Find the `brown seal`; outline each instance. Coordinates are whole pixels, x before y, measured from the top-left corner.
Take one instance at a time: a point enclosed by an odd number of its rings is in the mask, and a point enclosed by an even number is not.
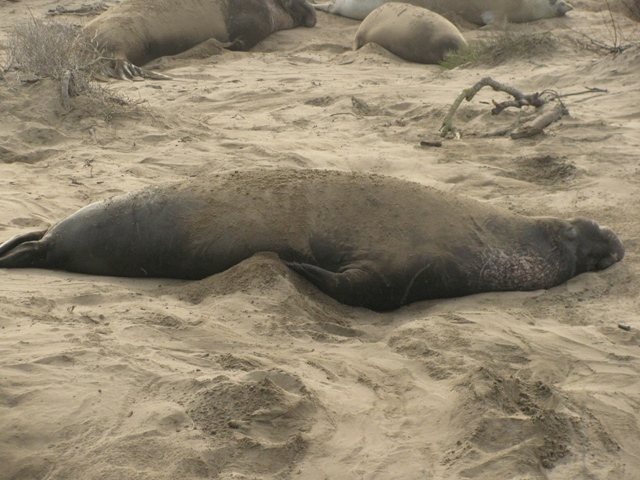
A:
[[[377,8],[366,17],[357,30],[354,49],[356,50],[368,43],[375,43],[401,58],[413,62],[427,64],[439,64],[449,52],[455,51],[467,44],[464,38],[455,25],[445,18],[429,10],[404,3],[387,3]]]
[[[501,210],[467,198],[453,196],[418,184],[382,176],[318,170],[257,170],[206,176],[190,181],[142,190],[88,205],[45,231],[21,234],[0,245],[0,268],[45,268],[92,274],[135,277],[139,276],[200,279],[225,270],[259,252],[275,252],[291,268],[341,303],[387,311],[415,301],[493,291],[542,289],[555,286],[582,272],[602,270],[623,259],[624,249],[616,234],[588,219],[563,220],[549,217],[528,217]]]
[[[138,67],[156,58],[180,53],[211,39],[216,40],[232,50],[248,50],[274,32],[300,26],[313,27],[316,22],[315,10],[304,0],[150,0],[124,0],[87,24],[84,28],[96,38],[97,44],[105,49],[114,60],[114,69],[110,74],[118,78],[131,78],[135,76],[168,77],[147,72]]]

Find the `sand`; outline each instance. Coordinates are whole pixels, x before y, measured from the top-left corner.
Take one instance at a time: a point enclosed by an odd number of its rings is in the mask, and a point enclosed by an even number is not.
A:
[[[256,168],[316,168],[377,173],[414,181],[529,215],[591,218],[617,231],[627,249],[626,259],[606,271],[582,275],[547,291],[480,294],[456,299],[421,302],[384,314],[337,304],[287,269],[272,255],[260,254],[221,274],[196,282],[159,279],[124,279],[35,270],[0,270],[0,479],[452,479],[640,479],[640,240],[640,163],[640,47],[614,55],[599,55],[580,46],[581,33],[606,41],[610,38],[599,0],[574,0],[568,17],[516,26],[524,32],[552,32],[558,40],[556,51],[494,65],[451,69],[407,63],[373,46],[350,51],[359,22],[319,12],[317,27],[275,33],[250,52],[226,52],[206,58],[164,62],[172,81],[115,82],[122,94],[145,105],[107,121],[81,99],[72,99],[73,111],[63,112],[54,81],[27,82],[24,73],[8,71],[0,82],[0,239],[49,226],[88,203],[136,189],[215,172]],[[436,141],[443,116],[458,93],[486,75],[528,93],[552,88],[563,95],[596,86],[608,92],[564,98],[570,114],[531,140],[479,136],[514,123],[520,113],[510,110],[492,118],[490,101],[508,98],[487,88],[459,109],[455,124],[464,132],[460,139],[445,139],[441,148],[420,146],[421,141]],[[79,8],[80,0],[0,2],[0,31],[4,39],[14,25],[56,7]],[[617,13],[619,30],[638,41],[637,24]],[[469,43],[492,32],[466,28],[463,33]],[[92,18],[64,15],[56,19],[80,23]]]

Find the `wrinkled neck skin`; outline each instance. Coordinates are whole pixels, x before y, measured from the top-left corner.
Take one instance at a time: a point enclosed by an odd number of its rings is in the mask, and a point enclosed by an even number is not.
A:
[[[625,251],[620,239],[608,227],[601,227],[594,221],[582,218],[567,220],[541,217],[532,219],[531,227],[518,230],[513,241],[501,246],[493,246],[481,252],[476,262],[478,283],[485,290],[533,290],[552,287],[560,284],[581,273],[603,270],[623,259]]]
[[[474,260],[476,267],[476,278],[470,278],[471,283],[476,282],[479,290],[494,291],[535,290],[555,286],[567,280],[576,274],[577,252],[575,243],[567,240],[563,233],[571,228],[569,223],[559,219],[541,218],[518,230],[512,239],[504,244],[492,244],[480,252]]]

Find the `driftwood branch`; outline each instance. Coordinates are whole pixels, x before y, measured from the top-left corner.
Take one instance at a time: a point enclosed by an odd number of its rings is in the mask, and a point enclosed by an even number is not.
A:
[[[495,116],[508,107],[513,107],[520,108],[524,106],[533,106],[537,107],[549,102],[538,93],[525,94],[514,88],[496,81],[489,77],[484,77],[473,86],[462,91],[453,103],[443,121],[440,131],[443,137],[450,134],[456,136],[460,135],[459,131],[453,126],[453,117],[463,100],[471,101],[480,90],[485,86],[489,86],[496,91],[502,91],[512,96],[513,100],[498,103],[494,101],[494,107],[491,112]]]
[[[569,113],[563,103],[556,103],[553,108],[547,108],[545,113],[544,112],[533,120],[510,134],[511,139],[528,138],[543,133],[544,128],[545,128],[554,122],[560,120],[565,115]]]
[[[511,139],[526,138],[542,133],[545,128],[569,113],[561,98],[571,96],[596,93],[608,93],[608,90],[586,86],[584,91],[569,93],[560,95],[555,90],[546,90],[529,94],[525,94],[514,88],[496,81],[489,77],[485,77],[469,88],[462,91],[452,104],[441,125],[440,132],[442,137],[449,136],[460,137],[460,132],[453,124],[453,117],[463,100],[471,101],[483,87],[488,86],[497,91],[502,91],[512,96],[513,99],[500,102],[492,101],[494,107],[491,111],[492,115],[497,115],[507,108],[511,107],[520,108],[527,106],[536,107],[538,115],[535,119],[518,129],[518,124],[483,136],[503,136],[511,133]],[[553,108],[543,108],[552,101],[557,102]],[[512,131],[517,128],[516,132]]]

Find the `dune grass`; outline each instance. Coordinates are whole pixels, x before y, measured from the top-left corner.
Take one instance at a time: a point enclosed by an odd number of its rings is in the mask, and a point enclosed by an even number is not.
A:
[[[440,64],[443,68],[450,69],[463,66],[495,66],[514,59],[529,58],[552,51],[556,43],[555,37],[548,33],[524,33],[513,30],[507,29],[499,32],[492,33],[489,37],[472,43],[461,49],[448,55]]]

